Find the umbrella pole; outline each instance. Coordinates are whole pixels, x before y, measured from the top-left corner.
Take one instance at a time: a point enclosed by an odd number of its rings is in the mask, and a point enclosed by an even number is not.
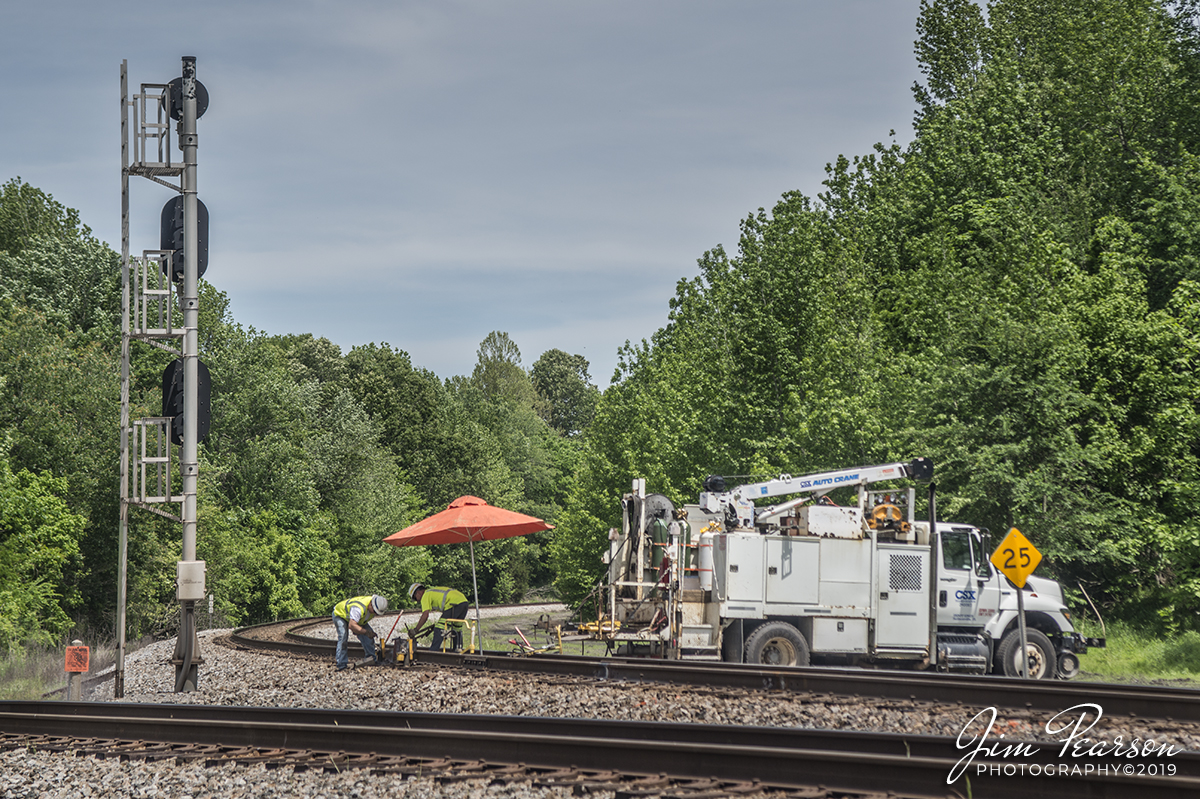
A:
[[[482,652],[482,632],[480,626],[480,613],[479,598],[473,544],[473,539],[469,539],[470,554],[471,558],[473,585],[476,611],[476,631],[479,636],[479,648]],[[471,646],[474,646],[474,639]]]

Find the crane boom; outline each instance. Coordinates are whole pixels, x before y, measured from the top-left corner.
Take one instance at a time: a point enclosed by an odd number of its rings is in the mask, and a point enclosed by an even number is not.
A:
[[[911,461],[861,467],[800,476],[785,474],[767,481],[742,485],[727,491],[706,491],[700,495],[699,504],[706,511],[716,513],[730,507],[734,508],[739,527],[752,527],[754,522],[754,499],[800,493],[819,497],[838,487],[865,485],[881,481],[908,478],[925,481],[932,479],[933,463],[929,458],[916,458]]]

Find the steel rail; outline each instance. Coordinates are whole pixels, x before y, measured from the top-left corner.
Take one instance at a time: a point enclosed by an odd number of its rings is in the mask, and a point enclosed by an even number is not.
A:
[[[554,602],[482,605],[481,610],[503,610],[510,609],[518,611],[523,610],[527,611],[531,608],[551,606],[559,604]],[[307,652],[307,654],[325,656],[325,648],[330,645],[325,639],[289,634],[287,639],[303,643],[314,643],[314,649]],[[116,673],[116,669],[111,669],[84,678],[84,686],[89,688],[113,679]],[[310,627],[329,622],[329,617],[323,616],[284,622],[282,624],[297,624],[297,628]],[[281,622],[268,622],[255,625],[250,625],[236,630],[235,635],[242,632],[267,629],[280,626]],[[43,698],[65,694],[67,690],[65,686],[42,693]],[[284,645],[276,651],[294,651],[306,655],[304,647],[298,649]],[[257,648],[268,648],[259,645]],[[257,641],[260,645],[265,642]],[[247,646],[254,646],[248,642]]]
[[[973,745],[975,729],[961,741],[950,736],[781,727],[613,720],[586,720],[556,717],[454,714],[340,709],[291,709],[194,705],[153,705],[130,703],[56,702],[49,708],[56,714],[89,714],[100,706],[108,717],[144,717],[149,707],[178,719],[217,721],[234,720],[265,724],[279,722],[282,710],[287,719],[303,718],[306,723],[331,725],[352,724],[363,726],[402,726],[408,729],[433,729],[464,732],[475,731],[520,732],[544,735],[574,735],[582,723],[590,736],[626,740],[665,740],[681,742],[792,748],[820,748],[835,740],[839,750],[861,753],[960,759]],[[1004,744],[1028,744],[1038,751],[1026,757],[1026,762],[1044,764],[1057,763],[1062,755],[1062,741],[1036,741],[1005,738]],[[1200,777],[1200,751],[1183,751],[1171,758],[1179,776]],[[34,714],[46,711],[46,703],[31,701],[0,702],[0,713]],[[1128,759],[1110,754],[1088,758],[1091,763],[1124,764]]]
[[[1195,752],[1162,760],[1177,765],[1177,776],[1125,776],[1120,759],[1087,759],[1091,772],[1049,776],[1028,771],[1029,764],[1060,763],[1051,746],[1021,760],[1025,769],[995,758],[977,758],[953,786],[946,779],[965,754],[951,739],[920,736],[646,722],[598,722],[590,720],[328,710],[94,703],[4,702],[0,704],[0,733],[268,748],[414,757],[452,757],[575,769],[613,769],[615,763],[623,773],[763,782],[764,787],[798,788],[819,786],[844,791],[888,792],[914,797],[969,795],[982,798],[1020,795],[1029,799],[1129,799],[1149,796],[1192,797],[1200,794]]]
[[[1200,690],[1052,680],[1039,681],[993,676],[970,676],[932,672],[905,672],[832,667],[785,667],[767,668],[741,664],[686,662],[610,657],[601,658],[560,654],[525,657],[499,652],[468,654],[417,649],[418,662],[478,669],[550,674],[592,679],[682,683],[709,687],[784,691],[944,703],[953,703],[1058,712],[1082,704],[1099,704],[1106,716],[1136,717],[1200,723]],[[240,646],[332,658],[334,641],[302,635],[298,631],[324,622],[319,619],[293,621],[285,642],[254,640],[251,632],[270,625],[238,629],[230,639]]]

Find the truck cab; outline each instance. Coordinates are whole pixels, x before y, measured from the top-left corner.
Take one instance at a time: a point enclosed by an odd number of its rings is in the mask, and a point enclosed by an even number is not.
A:
[[[1016,677],[1020,674],[1017,588],[994,568],[988,556],[992,548],[988,531],[964,524],[940,522],[935,526],[941,543],[937,592],[939,634],[982,632],[988,651],[988,673]],[[1085,653],[1090,646],[1104,647],[1103,639],[1087,638],[1075,632],[1058,583],[1047,578],[1030,576],[1023,589],[1027,628],[1026,645],[1031,676],[1035,678],[1057,677],[1067,679],[1077,676],[1080,666],[1078,655]],[[928,529],[928,522],[916,522],[918,529]]]

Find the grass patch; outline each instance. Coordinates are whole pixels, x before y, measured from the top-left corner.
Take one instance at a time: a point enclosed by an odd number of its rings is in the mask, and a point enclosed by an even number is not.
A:
[[[1107,646],[1102,649],[1091,649],[1080,658],[1082,667],[1080,679],[1132,683],[1169,683],[1189,687],[1200,688],[1200,633],[1192,631],[1170,636],[1156,637],[1125,623],[1118,622],[1107,625]],[[1082,622],[1077,627],[1085,636],[1104,636],[1098,624]]]
[[[483,619],[483,648],[490,650],[514,650],[518,648],[509,641],[521,639],[516,630],[519,629],[531,645],[538,647],[559,643],[556,628],[562,624],[564,636],[574,631],[566,630],[566,620],[570,614],[569,610],[555,614],[550,614],[550,631],[534,627],[539,620],[539,615],[520,615]],[[606,655],[605,643],[593,641],[563,641],[562,646],[563,654],[579,654],[600,657]]]
[[[65,688],[67,684],[67,674],[65,670],[65,648],[50,649],[38,646],[29,646],[9,652],[0,660],[0,700],[42,700],[49,692]],[[91,646],[89,661],[89,673],[84,675],[85,679],[113,665],[115,661],[115,646],[110,643]],[[65,693],[55,696],[65,699]]]

